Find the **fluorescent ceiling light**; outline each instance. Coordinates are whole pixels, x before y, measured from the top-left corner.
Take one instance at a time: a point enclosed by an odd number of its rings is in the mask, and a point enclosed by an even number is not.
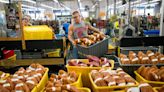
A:
[[[54,2],[59,3],[58,0],[53,0]]]
[[[82,8],[82,4],[80,0],[78,0],[79,6],[81,8]]]
[[[93,8],[99,4],[95,3],[92,7]]]
[[[61,3],[62,6],[68,10],[72,10],[70,8]]]
[[[36,8],[37,7],[26,5],[22,4],[22,7],[32,8]]]
[[[31,3],[36,4],[36,2],[32,0],[24,0],[22,1],[26,1]]]
[[[44,4],[41,4],[42,7],[50,8],[51,9],[56,9],[52,7]]]
[[[9,1],[7,0],[0,0],[1,3],[9,3]]]

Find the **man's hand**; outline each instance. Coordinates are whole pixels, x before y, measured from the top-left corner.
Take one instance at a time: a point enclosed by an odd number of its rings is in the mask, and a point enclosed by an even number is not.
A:
[[[72,41],[72,43],[75,47],[77,45],[75,41]]]
[[[98,32],[105,37],[107,37],[107,35],[106,35],[102,32]]]

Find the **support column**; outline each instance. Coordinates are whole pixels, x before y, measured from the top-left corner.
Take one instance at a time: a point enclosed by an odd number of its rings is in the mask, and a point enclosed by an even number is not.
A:
[[[97,4],[98,4],[96,7],[96,18],[98,19],[100,11],[100,2],[97,0]]]
[[[162,0],[160,1],[162,1],[160,13],[161,15],[160,28],[160,36],[164,36],[164,10],[163,12],[164,8],[164,1]],[[164,53],[164,46],[161,46],[160,48],[160,52],[163,53]]]
[[[129,0],[128,5],[128,26],[130,24],[131,20],[130,18],[131,14],[131,4],[130,0]]]
[[[106,0],[107,4],[106,17],[107,20],[109,17],[109,13],[108,15],[109,11],[109,0]]]
[[[116,0],[114,0],[114,15],[116,15]]]

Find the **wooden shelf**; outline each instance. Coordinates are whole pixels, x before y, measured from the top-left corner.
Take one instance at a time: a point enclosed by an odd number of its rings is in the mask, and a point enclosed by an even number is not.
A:
[[[21,41],[21,38],[17,38],[7,37],[0,37],[0,41]]]
[[[38,63],[42,65],[57,65],[64,64],[64,58],[52,58],[48,59],[22,59],[14,61],[8,60],[2,60],[0,64],[0,66],[8,67],[21,66],[28,66],[33,63]]]

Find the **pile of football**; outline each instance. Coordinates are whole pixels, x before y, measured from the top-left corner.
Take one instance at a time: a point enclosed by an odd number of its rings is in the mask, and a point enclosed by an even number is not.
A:
[[[104,57],[99,58],[95,56],[89,55],[87,55],[87,57],[89,60],[89,62],[83,62],[79,60],[73,59],[68,61],[68,65],[71,66],[76,66],[89,67],[111,67],[112,65],[112,60],[109,59]]]
[[[34,87],[39,83],[43,76],[46,70],[47,69],[43,66],[39,64],[31,64],[28,68],[24,69],[23,67],[21,68],[16,72],[12,75],[6,79],[2,80],[0,80],[0,92],[31,92]]]
[[[45,90],[47,92],[81,92],[75,87],[70,85],[71,83],[75,83],[78,79],[78,75],[74,72],[70,72],[68,73],[62,70],[60,70],[58,74],[59,75],[53,74],[51,74],[50,78],[46,85]]]
[[[76,44],[78,44],[85,47],[90,46],[96,43],[101,41],[102,40],[106,39],[106,36],[104,34],[94,33],[92,35],[88,35],[88,36],[83,38],[75,39]]]
[[[90,72],[93,82],[98,86],[123,86],[130,85],[128,86],[136,85],[136,83],[134,79],[125,72],[121,69],[123,68],[117,68],[116,70],[104,69],[98,70],[100,71],[96,70],[92,70],[91,73]]]

